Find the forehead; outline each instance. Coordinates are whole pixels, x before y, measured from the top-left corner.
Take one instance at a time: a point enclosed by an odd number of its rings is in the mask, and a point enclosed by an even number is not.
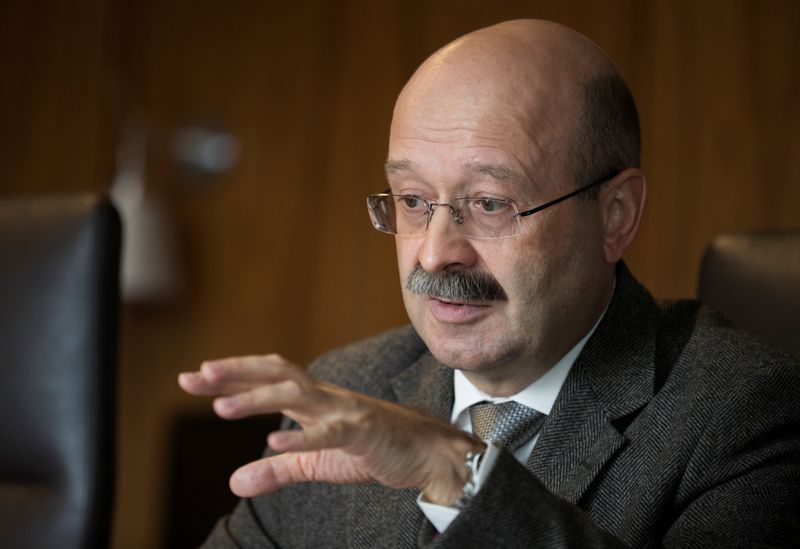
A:
[[[516,182],[526,181],[536,183],[554,177],[563,165],[568,132],[569,120],[563,113],[569,106],[564,93],[558,93],[557,83],[505,78],[495,74],[478,75],[447,70],[435,70],[415,77],[403,91],[397,101],[392,122],[389,146],[388,176],[399,176],[413,172],[442,170],[487,176],[499,181]]]
[[[521,191],[540,186],[551,178],[550,172],[553,167],[547,152],[549,139],[545,132],[537,133],[528,131],[523,120],[511,118],[472,116],[466,112],[456,112],[455,120],[443,116],[426,118],[412,114],[409,118],[395,119],[390,138],[386,174],[390,182],[410,179],[423,182],[465,182],[490,180]]]

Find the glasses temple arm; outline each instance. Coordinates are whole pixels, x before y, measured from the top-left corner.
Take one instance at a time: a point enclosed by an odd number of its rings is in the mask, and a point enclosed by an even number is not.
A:
[[[550,207],[584,192],[589,189],[605,182],[611,179],[617,175],[615,172],[614,174],[600,178],[576,190],[529,210],[519,212],[518,216],[523,217],[531,215]]]

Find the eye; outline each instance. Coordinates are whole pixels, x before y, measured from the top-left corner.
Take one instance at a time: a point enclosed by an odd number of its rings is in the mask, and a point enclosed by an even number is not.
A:
[[[399,197],[399,200],[404,207],[409,210],[416,210],[425,209],[425,204],[423,200],[417,196],[413,195],[403,195]]]
[[[509,210],[509,204],[504,200],[483,197],[473,200],[473,207],[482,211],[482,213],[490,213],[494,214]]]

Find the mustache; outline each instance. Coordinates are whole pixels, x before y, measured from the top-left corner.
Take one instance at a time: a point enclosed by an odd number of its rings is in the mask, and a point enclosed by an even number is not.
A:
[[[418,294],[443,299],[458,301],[507,301],[507,295],[497,280],[490,274],[478,271],[450,271],[428,272],[418,264],[408,277],[406,289]]]

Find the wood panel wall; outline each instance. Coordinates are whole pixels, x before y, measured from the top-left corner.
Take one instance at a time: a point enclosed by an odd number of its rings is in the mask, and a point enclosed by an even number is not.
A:
[[[211,356],[278,351],[302,363],[326,349],[404,322],[391,239],[369,229],[363,196],[383,188],[382,169],[393,98],[414,69],[430,52],[466,31],[509,18],[537,16],[563,22],[589,35],[615,58],[638,100],[643,127],[644,166],[650,180],[650,201],[640,234],[627,259],[632,269],[659,297],[694,295],[699,258],[708,240],[721,231],[799,226],[800,193],[800,4],[791,0],[609,0],[605,1],[345,0],[274,2],[257,0],[19,1],[0,2],[0,190],[3,194],[108,188],[113,171],[117,138],[125,120],[140,119],[148,133],[147,187],[173,223],[182,278],[180,291],[166,302],[126,305],[123,320],[120,389],[120,457],[114,548],[158,547],[164,527],[164,487],[170,421],[180,411],[204,409],[209,403],[180,395],[174,382],[176,374]],[[240,161],[229,174],[201,185],[186,178],[170,158],[169,142],[178,126],[207,120],[234,134],[241,145]]]

